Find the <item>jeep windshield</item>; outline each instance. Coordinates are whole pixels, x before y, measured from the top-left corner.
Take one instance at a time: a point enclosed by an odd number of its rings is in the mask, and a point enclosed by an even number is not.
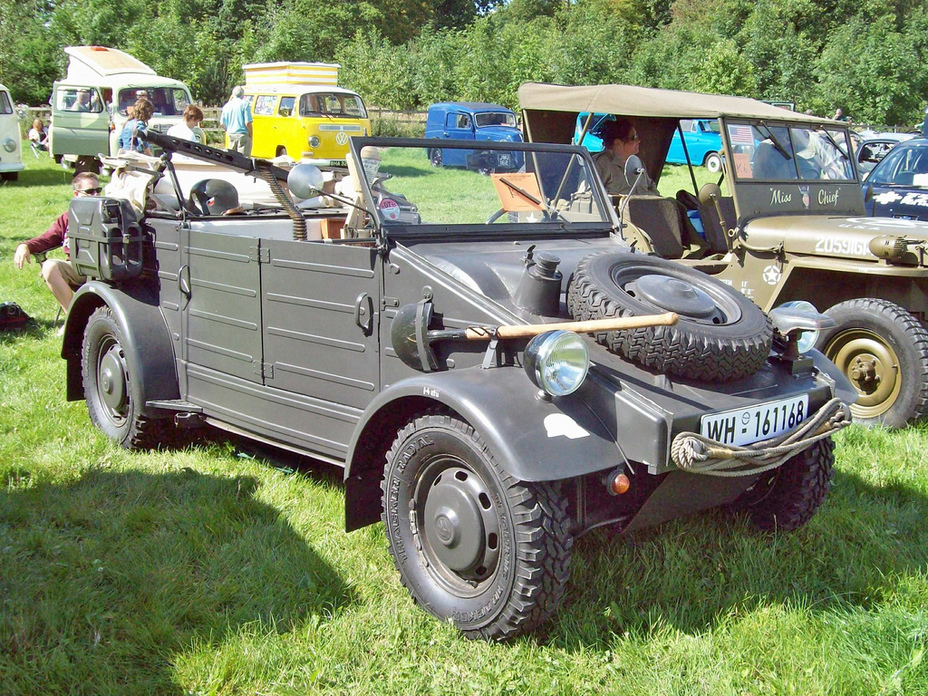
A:
[[[357,160],[361,162],[369,210],[377,211],[379,226],[434,233],[437,227],[459,226],[466,233],[465,226],[511,231],[530,227],[533,234],[549,230],[554,233],[611,229],[617,224],[612,210],[605,198],[588,154],[579,148],[553,145],[527,145],[519,143],[483,143],[475,150],[473,141],[434,140],[354,139],[351,144]],[[437,148],[445,153],[442,161],[461,163],[456,166],[434,166],[428,154]]]
[[[779,124],[774,122],[751,122],[727,120],[725,125],[736,177],[740,180],[855,182],[856,177],[849,155],[850,149],[846,131],[828,129],[820,126]]]

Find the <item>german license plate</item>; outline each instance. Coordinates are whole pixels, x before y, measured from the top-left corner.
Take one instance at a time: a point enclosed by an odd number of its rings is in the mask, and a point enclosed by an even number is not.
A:
[[[781,434],[795,428],[808,417],[809,398],[807,393],[799,396],[764,403],[740,409],[735,409],[703,416],[700,422],[700,434],[724,444],[743,446]]]

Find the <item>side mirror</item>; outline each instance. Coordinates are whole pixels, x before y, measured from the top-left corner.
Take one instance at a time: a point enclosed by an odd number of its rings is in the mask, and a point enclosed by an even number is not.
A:
[[[625,172],[626,180],[631,184],[632,192],[633,192],[638,179],[645,171],[641,159],[636,155],[630,155],[625,162]]]
[[[287,179],[288,187],[292,195],[300,199],[308,199],[323,194],[322,188],[324,181],[322,172],[315,165],[307,164],[299,164],[292,169],[289,174]]]

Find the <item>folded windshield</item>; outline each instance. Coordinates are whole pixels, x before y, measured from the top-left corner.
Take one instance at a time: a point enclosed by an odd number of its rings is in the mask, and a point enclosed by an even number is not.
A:
[[[568,151],[564,148],[509,149],[504,146],[482,145],[476,150],[472,142],[469,147],[443,146],[439,148],[424,148],[420,145],[381,147],[366,145],[360,150],[364,174],[381,224],[410,226],[511,224],[520,225],[551,223],[552,229],[561,229],[572,224],[591,223],[612,226],[612,217],[601,195],[595,195],[594,188],[599,185],[589,161],[581,153]]]

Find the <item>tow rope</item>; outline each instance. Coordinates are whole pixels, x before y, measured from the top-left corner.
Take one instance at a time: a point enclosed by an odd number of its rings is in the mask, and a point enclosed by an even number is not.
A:
[[[671,458],[678,467],[688,472],[723,477],[735,477],[759,474],[777,467],[819,441],[825,439],[851,423],[850,409],[839,398],[833,398],[818,410],[811,418],[792,430],[772,438],[744,447],[724,444],[693,432],[681,432],[675,437],[671,446]]]

